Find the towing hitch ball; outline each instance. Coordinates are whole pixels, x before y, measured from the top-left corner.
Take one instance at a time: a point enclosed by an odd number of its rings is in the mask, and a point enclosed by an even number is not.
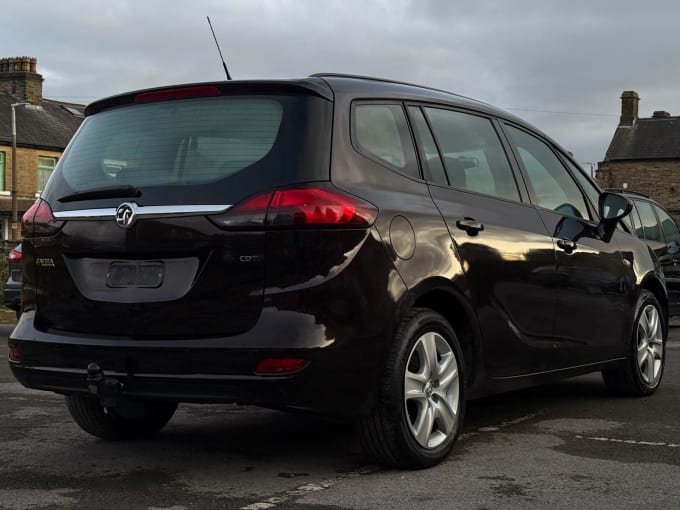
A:
[[[115,378],[105,376],[101,367],[96,362],[90,362],[87,368],[87,387],[89,392],[99,398],[100,402],[103,407],[114,407],[120,398],[122,387],[122,383]]]

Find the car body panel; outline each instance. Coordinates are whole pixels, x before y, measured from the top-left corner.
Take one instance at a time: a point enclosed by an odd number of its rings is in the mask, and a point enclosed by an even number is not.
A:
[[[468,367],[468,394],[473,397],[615,366],[625,358],[632,329],[631,311],[643,287],[652,290],[663,304],[667,302],[660,269],[645,244],[621,232],[604,241],[595,223],[584,224],[594,237],[571,238],[579,247],[570,259],[556,247],[562,214],[542,211],[534,205],[506,137],[501,140],[519,187],[519,201],[508,201],[430,183],[422,176],[405,175],[360,153],[352,143],[352,105],[354,101],[389,101],[403,106],[430,104],[479,114],[492,119],[497,130],[501,119],[519,125],[553,144],[547,137],[517,118],[488,105],[441,91],[381,80],[324,75],[294,82],[241,82],[213,84],[222,92],[236,94],[274,90],[310,94],[332,106],[332,116],[311,124],[323,130],[309,140],[328,144],[319,168],[301,170],[305,186],[322,178],[345,196],[359,199],[377,211],[370,225],[353,228],[256,228],[229,231],[203,216],[140,219],[131,229],[121,229],[113,219],[66,221],[59,234],[26,240],[23,295],[26,312],[9,338],[10,350],[18,357],[10,362],[15,375],[26,386],[66,393],[87,393],[86,366],[92,362],[123,383],[122,396],[197,402],[237,402],[355,416],[371,410],[396,332],[410,308],[426,303],[461,322],[459,331]],[[105,289],[84,285],[92,257],[106,262],[163,262],[173,259],[198,258],[197,266],[183,266],[190,274],[191,288],[182,298],[128,303],[122,297],[98,303],[88,292]],[[259,359],[297,355],[307,362],[299,372],[265,377],[255,370]],[[87,116],[128,107],[143,90],[99,101],[87,109]],[[51,204],[61,196],[57,170],[43,197]],[[482,223],[485,229],[473,236],[457,227],[467,217]],[[113,198],[97,201],[96,207],[115,208],[128,199]],[[55,205],[55,211],[74,211],[87,205],[70,202]],[[453,311],[437,305],[441,296],[449,296]],[[574,324],[592,324],[607,320],[593,329],[574,329]],[[64,285],[66,275],[75,275],[72,283]],[[153,94],[178,88],[150,89]],[[276,182],[277,189],[293,183]]]

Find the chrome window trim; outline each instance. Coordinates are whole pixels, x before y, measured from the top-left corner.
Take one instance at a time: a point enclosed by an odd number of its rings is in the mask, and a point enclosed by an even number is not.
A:
[[[230,209],[233,205],[226,205],[216,204],[214,205],[183,205],[161,206],[137,206],[135,209],[135,216],[139,218],[149,218],[192,216],[223,213]],[[115,219],[116,212],[117,208],[99,208],[95,209],[84,209],[53,212],[54,218],[58,220],[77,220],[110,219]]]

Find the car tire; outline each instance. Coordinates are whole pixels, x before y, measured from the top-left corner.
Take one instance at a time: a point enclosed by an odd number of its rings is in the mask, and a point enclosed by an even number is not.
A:
[[[103,407],[97,398],[88,396],[72,395],[66,397],[67,407],[74,421],[85,431],[94,436],[108,440],[140,439],[152,436],[162,429],[170,421],[178,405],[154,402],[134,403],[132,413],[128,408],[123,415],[122,409],[114,407]]]
[[[461,348],[455,332],[443,316],[429,309],[416,308],[411,310],[398,327],[382,378],[376,403],[371,413],[361,418],[359,428],[362,444],[366,452],[377,464],[405,469],[418,469],[432,466],[442,461],[449,453],[457,437],[462,425],[465,407],[465,370]]]
[[[664,314],[657,298],[650,291],[642,290],[636,308],[634,325],[625,362],[619,367],[603,371],[602,375],[607,388],[614,393],[625,396],[647,396],[653,394],[659,387],[663,373],[665,361],[665,350],[667,331]]]

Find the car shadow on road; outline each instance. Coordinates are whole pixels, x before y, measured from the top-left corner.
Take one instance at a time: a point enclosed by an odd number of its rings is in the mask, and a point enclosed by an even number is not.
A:
[[[521,390],[489,396],[468,402],[464,431],[470,431],[485,427],[492,427],[504,423],[519,419],[548,414],[558,414],[566,408],[570,408],[572,413],[581,409],[585,412],[594,407],[600,407],[604,401],[622,400],[608,392],[599,374],[591,374],[585,376]]]
[[[294,456],[301,457],[310,456],[318,460],[320,454],[349,459],[359,456],[361,450],[356,442],[353,424],[350,420],[335,419],[305,414],[290,413],[251,407],[182,405],[173,421],[162,433],[163,440],[181,441],[183,445],[188,444],[196,449],[206,451],[220,451],[229,455],[236,455],[255,460],[279,458],[284,459]]]

